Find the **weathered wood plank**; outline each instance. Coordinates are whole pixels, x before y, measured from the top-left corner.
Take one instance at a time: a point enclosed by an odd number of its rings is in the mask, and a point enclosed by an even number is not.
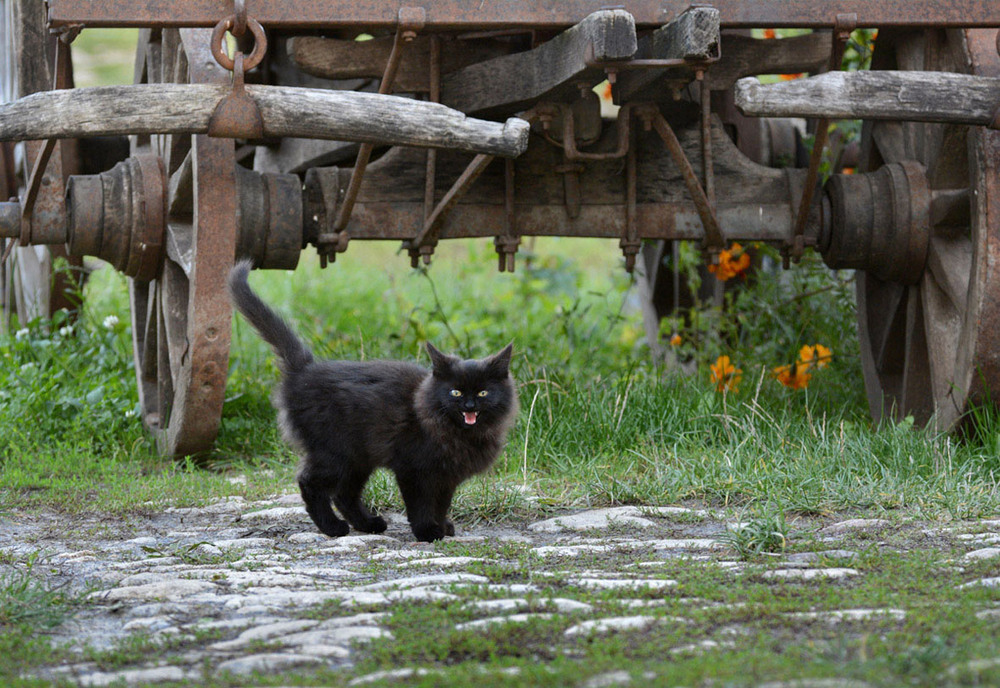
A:
[[[639,41],[636,55],[636,59],[686,59],[702,62],[719,57],[720,37],[719,11],[709,7],[694,7],[687,10],[674,20]],[[693,70],[686,67],[629,70],[619,75],[615,87],[620,101],[624,102],[643,97],[643,92],[664,79],[694,78]]]
[[[440,104],[378,94],[273,86],[247,85],[246,90],[258,104],[264,123],[264,137],[294,137],[366,142],[407,146],[445,148],[510,157],[519,155],[527,146],[529,124],[514,117],[503,123],[475,119]],[[223,85],[139,84],[41,92],[0,107],[0,140],[24,140],[124,134],[205,133],[216,103],[231,90]]]
[[[333,80],[382,77],[394,40],[391,35],[364,41],[334,39],[312,36],[297,36],[288,40],[288,52],[295,64],[307,74]],[[430,36],[418,36],[405,46],[392,89],[397,92],[429,92]],[[509,54],[513,48],[511,41],[484,40],[474,41],[446,40],[441,51],[441,73],[446,74],[475,63]]]
[[[463,112],[492,116],[511,113],[528,108],[539,100],[564,100],[577,94],[582,86],[593,86],[605,78],[603,70],[589,66],[594,60],[631,60],[637,49],[634,19],[625,10],[602,10],[591,14],[578,24],[532,50],[497,58],[466,67],[442,78],[441,102]]]
[[[760,74],[816,73],[825,69],[829,62],[832,43],[832,34],[828,32],[815,32],[810,34],[778,39],[761,39],[730,33],[722,33],[722,56],[707,72],[705,77],[708,87],[714,90],[727,90],[740,78]]]
[[[735,85],[735,104],[744,114],[783,117],[827,117],[833,119],[874,119],[955,123],[977,125],[985,125],[991,122],[1000,104],[1000,79],[948,73],[907,71],[866,71],[862,72],[832,72],[808,78],[774,84],[764,85],[754,78],[741,79]]]

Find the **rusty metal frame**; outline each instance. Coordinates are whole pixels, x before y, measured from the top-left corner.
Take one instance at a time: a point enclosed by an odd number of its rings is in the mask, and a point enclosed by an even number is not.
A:
[[[857,14],[859,26],[890,27],[1000,27],[1000,4],[992,0],[885,0],[875,3],[863,0],[716,0],[707,4],[719,10],[722,28],[761,27],[833,28],[837,14]],[[486,30],[528,28],[556,31],[576,24],[589,14],[607,6],[606,0],[508,0],[502,3],[479,3],[466,0],[422,0],[427,30]],[[94,27],[210,27],[232,13],[233,0],[147,0],[141,3],[128,3],[115,0],[48,0],[50,26],[59,30],[82,24]],[[252,15],[269,29],[310,29],[348,27],[395,28],[398,5],[380,0],[299,0],[292,6],[285,0],[253,0]],[[691,6],[690,0],[624,0],[619,4],[634,16],[638,27],[661,26]]]

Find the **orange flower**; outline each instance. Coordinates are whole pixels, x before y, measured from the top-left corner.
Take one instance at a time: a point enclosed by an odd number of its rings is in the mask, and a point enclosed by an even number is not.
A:
[[[612,87],[612,83],[606,83],[605,87],[601,93],[601,97],[605,100],[610,102],[613,98]]]
[[[824,368],[832,358],[832,350],[822,345],[817,343],[814,348],[816,357],[816,364],[817,368]]]
[[[774,29],[763,29],[763,38],[768,39],[772,39],[776,38],[776,33]]]
[[[719,261],[717,265],[709,265],[708,268],[720,281],[726,281],[734,277],[742,275],[750,266],[751,261],[748,252],[747,254],[739,243],[733,243],[729,249],[721,251],[719,255]]]
[[[733,366],[728,355],[721,355],[714,364],[710,366],[711,372],[711,381],[715,386],[717,392],[723,392],[727,391],[738,392],[738,385],[742,379],[742,370]]]
[[[812,375],[811,370],[824,368],[832,358],[832,351],[820,343],[813,346],[805,345],[800,349],[797,361],[792,365],[784,365],[773,369],[773,376],[782,384],[793,389],[803,389],[807,387]]]
[[[812,375],[808,371],[809,365],[798,362],[794,365],[785,365],[774,369],[773,373],[779,382],[785,386],[794,389],[803,389],[807,387]]]
[[[804,76],[804,73],[795,73],[793,74],[783,74],[779,75],[779,79],[785,81],[795,80],[800,78]]]
[[[824,368],[832,357],[832,351],[828,348],[820,344],[812,346],[805,345],[801,348],[799,354],[799,362],[820,368]]]
[[[669,343],[671,347],[678,347],[682,342],[681,334],[675,333],[669,338]]]

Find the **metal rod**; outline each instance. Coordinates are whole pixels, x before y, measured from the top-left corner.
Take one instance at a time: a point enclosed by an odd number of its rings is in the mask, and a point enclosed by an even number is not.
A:
[[[430,49],[429,100],[436,103],[440,102],[440,46],[440,36],[432,35],[430,41]],[[427,149],[425,180],[425,222],[432,212],[435,200],[436,176],[436,149]]]
[[[436,187],[436,149],[428,149],[427,153],[425,175],[424,216],[424,225],[425,227],[434,210]],[[440,36],[432,35],[430,45],[429,99],[433,102],[440,102]],[[412,267],[416,268],[419,263],[420,249],[419,245],[408,248]],[[430,260],[428,255],[424,260]]]
[[[626,214],[625,231],[620,243],[620,247],[623,251],[626,271],[630,273],[634,270],[636,257],[641,245],[638,235],[637,220],[637,157],[634,145],[629,145],[626,157]]]
[[[789,259],[799,262],[805,250],[804,233],[817,184],[819,168],[828,137],[828,132],[831,122],[830,118],[824,117],[817,120],[816,130],[804,187],[798,208],[792,236],[792,240],[784,258],[785,268]],[[830,71],[840,70],[846,43],[857,24],[857,16],[838,15],[830,59]]]
[[[416,250],[436,239],[436,235],[447,212],[465,193],[472,184],[482,173],[494,158],[494,156],[479,153],[471,162],[437,205],[425,222],[423,227],[415,239],[411,241],[408,247],[411,250]]]
[[[655,107],[643,106],[639,115],[648,119],[665,144],[673,160],[680,170],[684,181],[704,227],[704,247],[709,248],[724,248],[725,240],[720,229],[716,216],[708,199],[698,180],[696,173],[685,155],[681,145],[669,124]]]
[[[715,204],[714,173],[714,164],[711,137],[711,91],[704,79],[704,73],[699,71],[697,75],[701,91],[701,149],[703,161],[703,180],[706,196],[710,205],[714,210]]]
[[[356,162],[351,175],[350,181],[333,228],[334,232],[342,232],[349,222],[374,145],[370,143],[364,143],[360,146]],[[392,47],[379,88],[378,93],[382,95],[388,94],[391,90],[403,52],[403,44],[412,40],[416,27],[405,25],[400,15]]]
[[[35,204],[50,157],[57,143],[57,139],[46,139],[41,150],[36,158],[30,175],[28,187],[22,207],[21,216],[21,229],[20,244],[25,247],[31,243],[31,222]]]
[[[515,192],[514,188],[515,174],[515,167],[513,159],[505,158],[504,223],[504,231],[503,235],[495,239],[496,249],[499,255],[498,262],[499,271],[513,273],[515,269],[515,255],[520,239],[515,234],[516,220],[515,209]]]

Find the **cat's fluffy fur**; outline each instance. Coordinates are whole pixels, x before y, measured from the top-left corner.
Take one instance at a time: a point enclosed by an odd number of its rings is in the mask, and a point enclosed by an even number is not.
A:
[[[382,466],[394,471],[413,533],[419,541],[432,541],[454,533],[454,527],[446,516],[458,484],[489,467],[501,451],[517,413],[517,393],[509,371],[512,345],[489,358],[465,361],[442,353],[427,343],[433,367],[431,371],[412,363],[392,361],[317,361],[288,325],[250,289],[247,279],[252,266],[248,260],[236,264],[229,275],[230,296],[238,309],[276,353],[283,376],[274,398],[284,436],[301,454],[298,482],[307,511],[320,530],[330,536],[346,535],[350,527],[331,510],[331,498],[342,516],[359,531],[377,533],[385,531],[386,521],[363,505],[360,495],[372,471]]]

